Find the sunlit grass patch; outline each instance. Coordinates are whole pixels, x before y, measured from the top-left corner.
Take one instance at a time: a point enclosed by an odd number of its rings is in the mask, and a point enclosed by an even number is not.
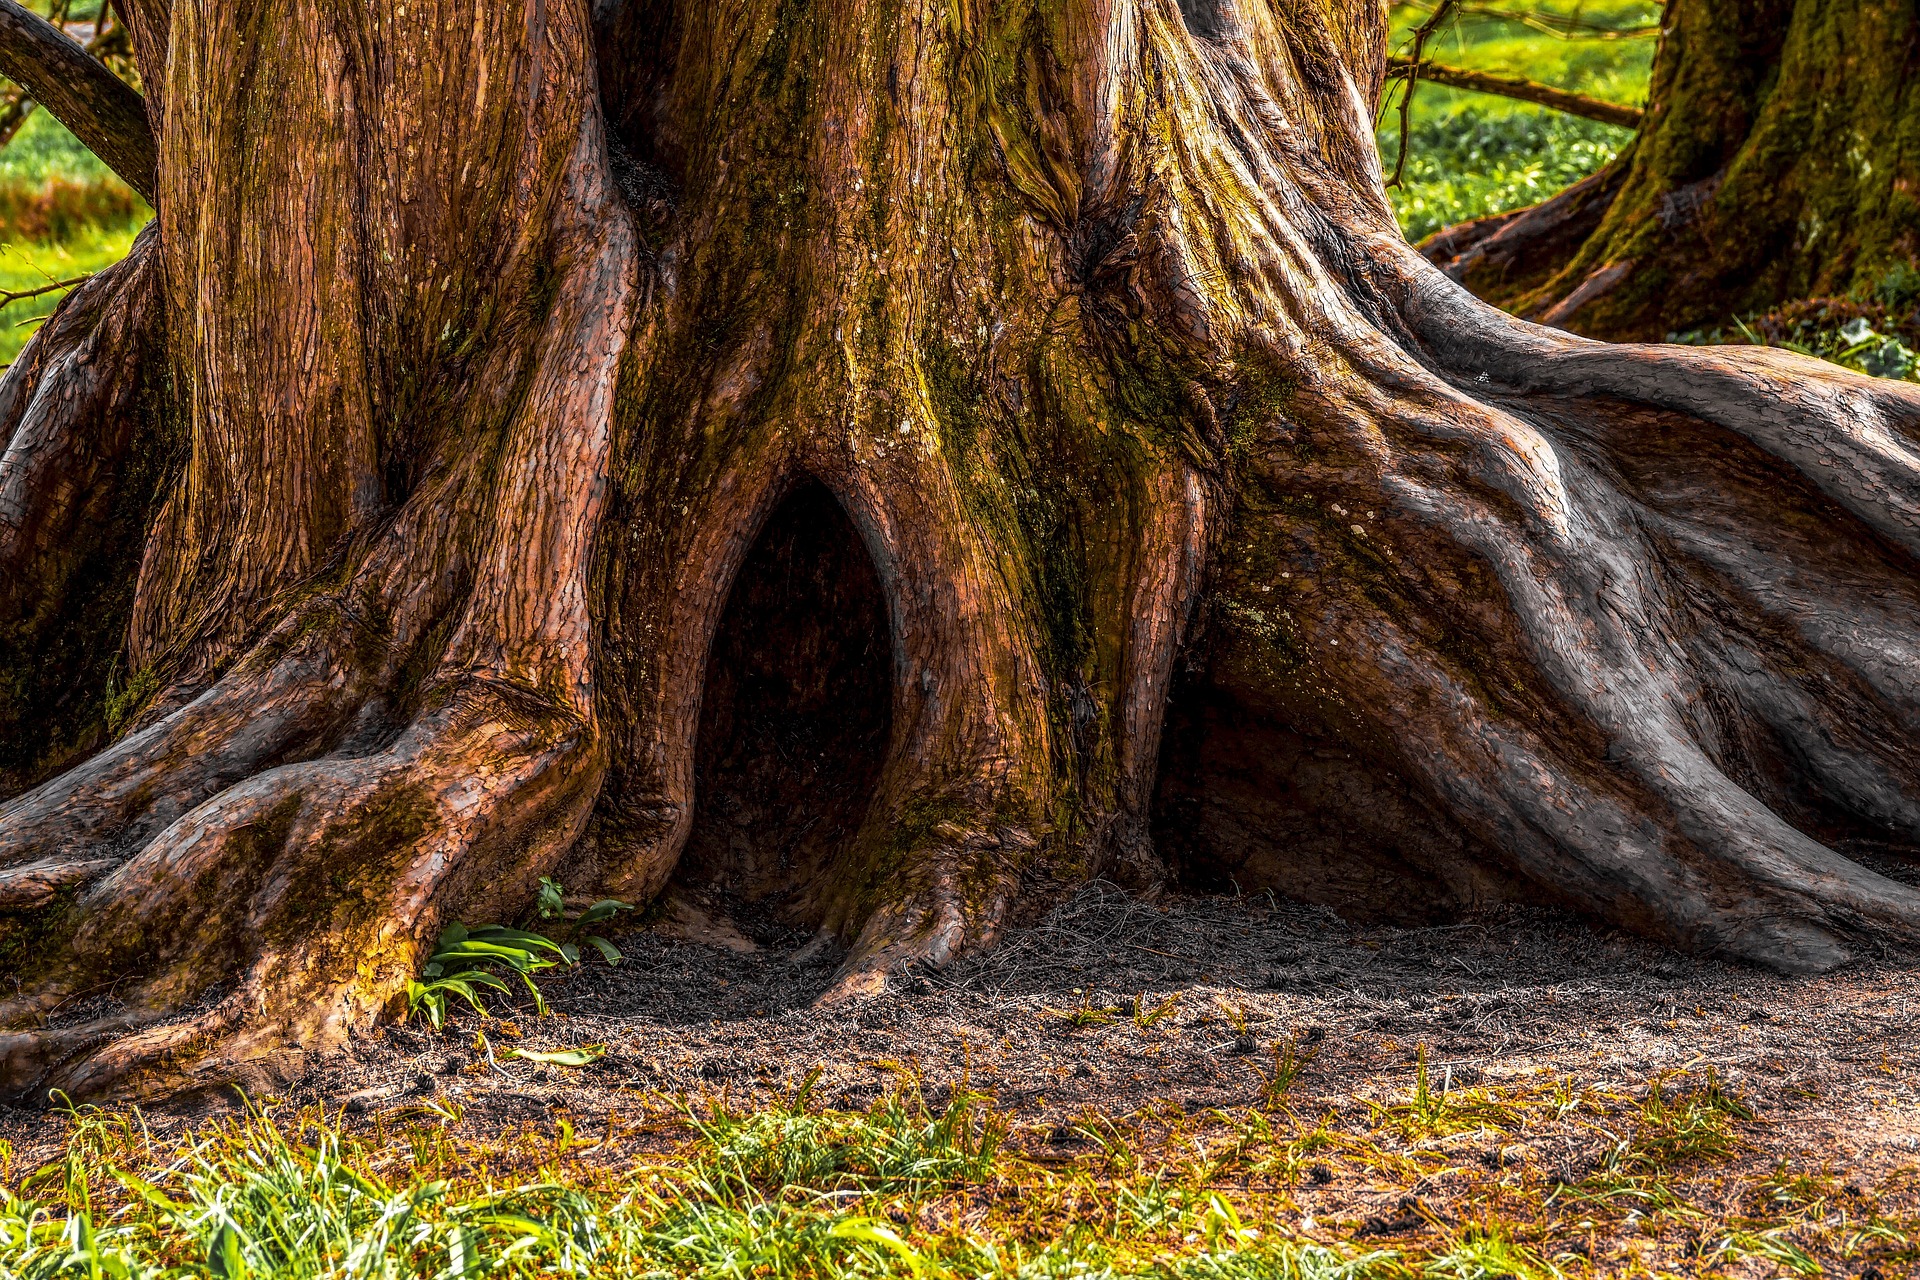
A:
[[[34,290],[46,285],[83,277],[111,265],[124,257],[140,227],[136,222],[107,226],[89,225],[62,242],[0,244],[0,289],[11,291]],[[13,362],[39,325],[50,315],[67,290],[61,289],[16,301],[0,309],[0,366]]]
[[[1659,1080],[1639,1099],[1554,1078],[1452,1091],[1417,1077],[1399,1099],[1297,1115],[1285,1105],[1193,1111],[1172,1103],[1034,1129],[964,1088],[928,1095],[911,1076],[865,1111],[816,1107],[808,1081],[769,1105],[633,1094],[627,1112],[548,1125],[470,1138],[457,1105],[413,1102],[348,1129],[321,1111],[265,1107],[162,1141],[132,1112],[76,1112],[66,1158],[16,1176],[0,1200],[0,1276],[509,1277],[911,1277],[935,1280],[1091,1277],[1466,1280],[1646,1273],[1713,1275],[1741,1266],[1854,1274],[1871,1259],[1890,1269],[1911,1249],[1916,1223],[1823,1172],[1776,1161],[1738,1173],[1753,1144],[1754,1110],[1712,1077]],[[1606,1142],[1588,1172],[1484,1160],[1423,1145],[1496,1134],[1495,1142]],[[1664,1212],[1632,1193],[1658,1183],[1668,1191]],[[1715,1212],[1700,1187],[1710,1177],[1721,1185]]]
[[[123,258],[140,228],[152,215],[147,205],[45,111],[34,111],[10,143],[0,149],[0,290],[24,291],[89,275]],[[12,362],[38,326],[67,292],[63,288],[14,302],[0,309],[0,367]]]
[[[1416,91],[1410,116],[1403,182],[1388,193],[1407,237],[1416,241],[1450,224],[1536,203],[1607,164],[1631,136],[1631,131],[1508,99],[1425,84]],[[1661,8],[1647,0],[1506,0],[1498,5],[1467,5],[1427,43],[1424,56],[1442,63],[1517,76],[1621,104],[1636,105],[1644,102]],[[1399,114],[1391,94],[1376,131],[1385,169],[1392,174],[1403,142]],[[1431,4],[1394,4],[1389,48],[1404,53],[1410,32],[1430,15]]]

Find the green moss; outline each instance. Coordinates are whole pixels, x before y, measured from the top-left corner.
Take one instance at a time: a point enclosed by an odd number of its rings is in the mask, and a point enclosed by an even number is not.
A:
[[[305,856],[304,865],[291,878],[293,887],[265,931],[268,941],[276,946],[325,938],[350,948],[362,924],[385,913],[394,884],[423,836],[439,816],[429,789],[417,784],[402,784],[359,803],[346,820],[335,827]],[[268,867],[279,857],[304,800],[296,795],[281,803],[257,825],[256,847],[245,854],[248,865]]]
[[[23,984],[30,984],[47,972],[64,952],[61,945],[71,935],[78,916],[77,903],[81,886],[69,885],[57,891],[51,901],[31,910],[0,915],[0,972]]]
[[[161,686],[152,666],[140,668],[123,687],[117,687],[113,675],[109,676],[103,710],[107,733],[115,737],[124,726],[130,723]]]

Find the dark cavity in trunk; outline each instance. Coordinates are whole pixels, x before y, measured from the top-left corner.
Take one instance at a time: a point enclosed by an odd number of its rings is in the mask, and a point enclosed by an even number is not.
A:
[[[865,815],[885,757],[891,724],[891,645],[883,592],[876,569],[855,527],[826,487],[809,481],[784,498],[740,570],[712,645],[702,699],[696,766],[696,818],[674,878],[688,888],[712,888],[737,903],[758,903],[795,925],[818,923],[809,891],[853,837]]]

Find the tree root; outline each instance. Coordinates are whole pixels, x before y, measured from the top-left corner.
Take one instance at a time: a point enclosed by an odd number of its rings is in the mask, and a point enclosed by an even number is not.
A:
[[[116,676],[113,660],[129,605],[127,589],[137,566],[154,493],[172,462],[150,370],[159,330],[157,239],[152,229],[138,236],[127,257],[71,291],[0,380],[0,669],[9,677],[0,687],[0,794],[15,792],[87,750],[102,737],[102,690]]]
[[[596,177],[597,131],[584,130],[567,243],[580,246],[549,313],[524,401],[492,451],[472,451],[421,486],[343,588],[301,603],[211,687],[85,764],[0,808],[0,891],[7,906],[62,911],[61,933],[0,1015],[0,1025],[32,1025],[107,978],[126,1011],[85,1025],[18,1031],[0,1046],[0,1088],[137,1091],[232,1075],[242,1063],[290,1046],[321,1048],[389,1013],[442,924],[460,914],[512,912],[580,836],[606,766],[594,709],[584,591],[588,545],[608,463],[610,397],[635,289],[633,232]],[[225,988],[210,1010],[179,1021],[172,1014]],[[448,573],[449,550],[465,547],[466,569]]]
[[[22,1029],[0,1045],[0,1085],[137,1090],[228,1073],[291,1042],[318,1049],[388,1013],[441,923],[512,915],[544,873],[639,901],[663,891],[689,838],[706,668],[733,581],[783,494],[816,481],[839,503],[872,564],[858,598],[889,619],[890,734],[852,837],[778,878],[789,921],[852,944],[834,999],[990,942],[1019,894],[1112,871],[1147,889],[1169,875],[1145,837],[1174,663],[1203,600],[1210,681],[1246,709],[1358,757],[1458,839],[1451,884],[1512,886],[1700,951],[1811,973],[1872,947],[1920,944],[1920,894],[1833,851],[1861,835],[1920,842],[1920,395],[1776,355],[1599,346],[1492,313],[1403,244],[1383,196],[1366,101],[1384,73],[1380,8],[1126,5],[1079,46],[939,70],[948,50],[1053,39],[1048,24],[987,33],[977,5],[955,10],[962,34],[925,46],[919,15],[819,5],[802,26],[845,70],[820,97],[814,52],[773,57],[728,8],[676,8],[686,49],[738,51],[748,123],[712,81],[644,86],[645,109],[689,183],[653,261],[611,189],[593,91],[527,94],[525,137],[580,122],[564,171],[537,145],[494,211],[530,256],[500,269],[526,297],[442,300],[436,254],[361,264],[395,292],[391,361],[420,332],[422,421],[389,422],[355,398],[337,450],[332,392],[361,397],[362,361],[330,365],[281,426],[326,483],[281,474],[230,529],[221,468],[190,470],[146,561],[156,595],[129,632],[176,676],[132,735],[0,809],[0,907],[57,938],[0,1021]],[[252,460],[274,445],[241,378],[194,429]],[[543,74],[590,79],[582,8],[559,6],[539,37]],[[202,591],[208,546],[241,529],[247,563]],[[984,154],[1004,157],[1018,216],[979,196]],[[118,983],[122,1011],[74,1026],[84,995]],[[1002,64],[1029,68],[1018,111],[993,80]],[[653,60],[604,58],[607,74],[676,75]],[[294,240],[330,196],[304,187]],[[297,533],[291,559],[259,529]],[[305,354],[276,346],[276,378]]]

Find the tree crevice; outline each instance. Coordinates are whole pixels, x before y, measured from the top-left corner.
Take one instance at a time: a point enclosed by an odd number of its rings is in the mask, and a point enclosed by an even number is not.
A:
[[[675,882],[755,904],[793,926],[817,929],[823,921],[823,884],[863,825],[886,759],[890,737],[894,663],[882,584],[856,529],[826,487],[811,479],[796,486],[772,513],[737,576],[711,647],[702,696],[695,776],[696,813],[675,874]]]

